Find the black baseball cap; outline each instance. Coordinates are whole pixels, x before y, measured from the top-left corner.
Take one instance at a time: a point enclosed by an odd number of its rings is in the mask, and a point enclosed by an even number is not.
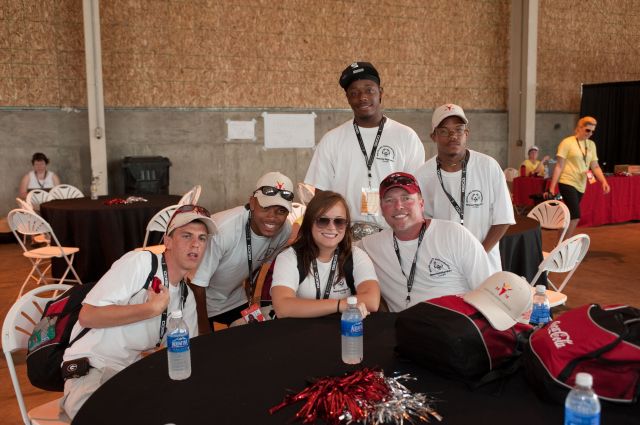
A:
[[[341,75],[339,82],[340,86],[346,91],[349,86],[353,81],[363,79],[368,79],[380,84],[380,78],[378,72],[372,64],[368,62],[354,62],[345,68]]]

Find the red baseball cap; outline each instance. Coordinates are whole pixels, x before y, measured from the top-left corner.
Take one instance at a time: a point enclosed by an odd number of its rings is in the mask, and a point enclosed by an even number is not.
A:
[[[380,198],[384,197],[385,193],[390,189],[398,187],[403,189],[410,194],[418,193],[422,194],[420,188],[414,176],[411,174],[403,172],[396,172],[387,176],[380,184],[379,190]]]

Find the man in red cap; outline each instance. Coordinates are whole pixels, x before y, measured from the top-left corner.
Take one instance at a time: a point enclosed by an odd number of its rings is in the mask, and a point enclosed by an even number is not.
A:
[[[317,146],[305,178],[305,183],[315,186],[316,190],[331,190],[339,193],[345,197],[354,221],[370,223],[383,227],[387,227],[380,214],[379,205],[378,186],[383,177],[395,171],[414,172],[424,161],[424,148],[419,138],[414,130],[383,115],[382,100],[383,90],[378,72],[370,62],[354,62],[343,71],[339,81],[340,86],[345,90],[347,100],[355,117],[326,133]]]
[[[369,255],[374,264],[382,295],[390,311],[397,312],[429,299],[446,295],[465,293],[477,287],[490,275],[488,257],[478,240],[465,228],[449,221],[434,219],[424,219],[423,214],[424,202],[419,185],[413,175],[401,172],[389,174],[381,183],[379,189],[382,214],[387,223],[392,228],[366,237],[360,242],[361,246]]]

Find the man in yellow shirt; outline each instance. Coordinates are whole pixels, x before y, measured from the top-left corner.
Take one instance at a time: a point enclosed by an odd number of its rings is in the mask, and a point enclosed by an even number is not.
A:
[[[556,164],[549,188],[550,194],[555,194],[557,186],[570,212],[571,218],[570,224],[566,234],[566,239],[572,236],[579,221],[580,215],[580,201],[586,189],[587,180],[591,185],[597,181],[601,183],[604,194],[610,193],[610,188],[604,174],[599,166],[595,142],[589,139],[595,130],[597,122],[593,117],[585,116],[579,120],[575,130],[575,135],[565,138],[558,147]]]
[[[544,177],[544,165],[549,159],[548,155],[544,157],[542,161],[537,159],[539,148],[534,145],[528,151],[528,159],[524,160],[521,165],[525,167],[525,176],[535,176]]]

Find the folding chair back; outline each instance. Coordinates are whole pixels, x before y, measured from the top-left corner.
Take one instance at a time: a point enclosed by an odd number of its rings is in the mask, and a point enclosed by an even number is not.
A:
[[[40,209],[39,207],[41,203],[48,202],[51,198],[48,191],[43,190],[39,189],[35,189],[30,191],[27,195],[26,202],[32,206],[34,211],[39,211]]]
[[[590,243],[590,239],[588,235],[584,234],[578,234],[560,243],[542,262],[539,267],[536,275],[532,280],[532,285],[535,285],[535,283],[543,272],[568,273],[560,286],[556,287],[549,279],[548,281],[555,291],[561,292],[567,284],[569,280],[587,253]]]
[[[297,183],[297,190],[300,200],[303,205],[307,205],[315,195],[315,187],[309,185],[302,182]]]
[[[62,246],[56,236],[48,222],[34,212],[22,209],[15,209],[9,212],[7,219],[9,225],[15,237],[23,250],[23,255],[31,261],[32,265],[32,269],[21,287],[18,298],[21,296],[25,286],[30,279],[35,280],[37,284],[46,283],[47,279],[45,276],[51,266],[50,262],[44,270],[40,268],[44,261],[54,258],[64,258],[67,264],[67,268],[61,278],[54,280],[64,281],[71,271],[76,278],[68,280],[83,284],[72,264],[75,253],[80,249],[76,247],[68,247]],[[28,249],[20,235],[39,235],[43,234],[50,244],[44,247],[32,249]]]
[[[558,244],[563,241],[570,223],[570,212],[564,203],[556,200],[548,200],[535,206],[527,215],[527,217],[537,220],[542,228],[545,229],[557,230],[562,229],[561,235],[558,241]]]
[[[504,174],[507,182],[512,183],[514,178],[519,176],[519,171],[514,168],[510,167],[509,167],[505,169],[504,170]]]
[[[196,205],[199,199],[201,192],[201,185],[196,185],[190,190],[184,194],[180,200],[177,205],[179,206],[184,205]]]
[[[163,209],[154,215],[148,223],[146,228],[146,232],[142,248],[140,249],[146,249],[150,233],[153,231],[160,232],[164,233],[172,216],[174,212],[180,205],[173,205]]]
[[[54,187],[50,190],[49,195],[53,200],[60,199],[69,199],[80,198],[84,197],[83,193],[77,188],[71,185],[67,184],[61,184]]]
[[[10,309],[4,320],[2,328],[2,348],[4,353],[22,418],[25,424],[29,425],[38,422],[32,420],[36,418],[44,423],[58,424],[63,423],[70,423],[69,417],[61,413],[56,401],[50,402],[46,412],[41,407],[28,412],[27,411],[13,360],[13,353],[19,350],[26,350],[29,338],[35,326],[41,319],[46,303],[57,296],[57,291],[64,291],[72,286],[61,284],[52,284],[39,287],[30,291],[16,301]]]

